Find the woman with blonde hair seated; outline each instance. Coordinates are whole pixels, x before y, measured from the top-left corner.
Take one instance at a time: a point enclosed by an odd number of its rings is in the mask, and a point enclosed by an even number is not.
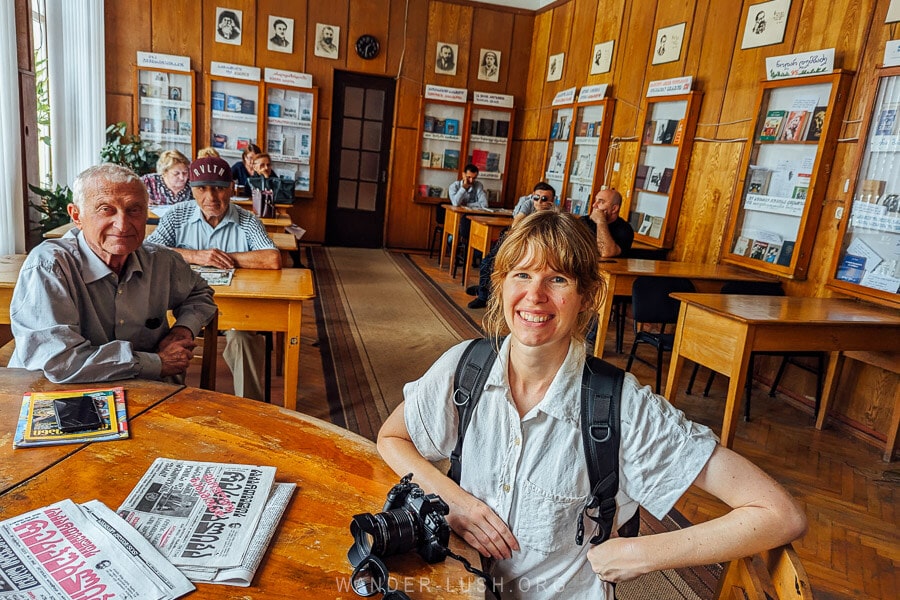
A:
[[[149,193],[149,203],[151,207],[170,205],[193,199],[188,182],[190,160],[178,150],[168,150],[163,152],[157,162],[157,173],[145,175],[141,178]]]
[[[208,157],[220,158],[220,153],[213,147],[206,147],[199,150],[197,154],[197,159]]]

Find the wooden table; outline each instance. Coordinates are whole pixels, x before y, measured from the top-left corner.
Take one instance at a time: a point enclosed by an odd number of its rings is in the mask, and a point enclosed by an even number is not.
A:
[[[601,259],[599,264],[600,274],[604,281],[606,290],[598,311],[598,329],[594,351],[595,356],[602,358],[608,325],[615,296],[631,296],[634,280],[639,276],[666,277],[683,277],[691,280],[698,292],[718,292],[726,281],[765,281],[773,278],[726,265],[638,259],[611,258],[613,259]]]
[[[399,480],[378,455],[372,442],[325,422],[277,407],[233,396],[191,388],[153,392],[158,383],[124,382],[129,413],[131,438],[120,441],[46,448],[10,449],[15,420],[2,419],[0,426],[3,438],[3,486],[0,495],[0,520],[67,498],[80,503],[96,498],[115,511],[157,456],[192,460],[276,466],[276,482],[296,482],[296,489],[250,588],[199,583],[190,599],[303,598],[356,598],[348,587],[351,570],[346,554],[353,540],[348,530],[353,514],[380,512],[388,489]],[[408,585],[413,598],[480,599],[473,578],[454,560],[428,566],[413,552],[387,560],[396,583]],[[0,369],[0,388],[14,400],[30,389],[57,389],[41,378],[20,370]],[[450,546],[477,565],[476,552],[455,536]],[[148,385],[146,408],[141,410],[142,385]],[[7,470],[8,463],[22,461],[11,470]]]
[[[442,238],[440,259],[439,260],[439,268],[443,268],[443,263],[447,245],[446,239],[448,235],[452,236],[451,247],[451,261],[450,268],[452,276],[455,277],[456,269],[456,257],[459,241],[459,234],[460,224],[465,217],[471,215],[504,216],[512,216],[512,211],[504,209],[485,209],[471,208],[464,206],[454,206],[451,204],[443,204],[445,211],[444,232]]]
[[[499,237],[502,231],[511,225],[513,221],[511,217],[501,217],[473,215],[468,217],[471,223],[467,253],[462,282],[464,288],[467,284],[467,280],[472,262],[474,250],[479,250],[484,260],[493,244]]]
[[[296,409],[299,367],[300,336],[302,313],[302,301],[315,298],[312,274],[310,270],[297,268],[277,270],[247,269],[236,269],[231,284],[227,286],[216,286],[214,299],[219,308],[219,328],[252,331],[285,332],[283,369],[284,381],[284,406],[292,410]]]
[[[836,353],[849,350],[900,351],[900,315],[898,311],[872,306],[851,299],[678,293],[673,295],[681,304],[665,392],[666,398],[675,399],[680,372],[686,359],[699,363],[730,378],[721,435],[722,443],[727,447],[732,446],[750,355],[754,351],[828,351],[833,353],[826,375],[826,382],[832,381],[837,364]]]

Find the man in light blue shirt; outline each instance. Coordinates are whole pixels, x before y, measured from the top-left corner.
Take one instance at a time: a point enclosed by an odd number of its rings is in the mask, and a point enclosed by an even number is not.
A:
[[[488,200],[483,185],[477,179],[479,172],[478,167],[473,164],[469,164],[465,166],[462,179],[451,184],[449,188],[449,197],[452,205],[457,206],[467,206],[471,208],[488,208]]]
[[[280,254],[260,221],[253,213],[230,203],[233,190],[232,170],[224,160],[214,157],[205,157],[192,162],[189,171],[189,181],[196,202],[181,203],[165,214],[147,241],[170,247],[189,263],[226,269],[236,268],[281,269]],[[234,376],[235,395],[261,400],[266,397],[261,381],[265,347],[263,338],[254,332],[229,330],[225,332],[226,342],[224,357]]]
[[[29,254],[19,274],[10,307],[11,327],[17,344],[8,366],[40,371],[54,383],[100,382],[136,378],[158,379],[183,377],[193,353],[195,336],[216,312],[212,289],[179,256],[165,248],[143,243],[148,209],[148,193],[140,179],[131,169],[106,163],[83,171],[73,183],[73,202],[67,209],[77,227],[60,239],[44,241]],[[177,320],[170,329],[166,313],[171,310]]]

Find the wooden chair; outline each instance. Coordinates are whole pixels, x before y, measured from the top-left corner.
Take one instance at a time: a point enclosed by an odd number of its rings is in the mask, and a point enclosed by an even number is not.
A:
[[[720,600],[814,600],[808,577],[793,547],[789,544],[759,554],[734,560],[729,563],[720,580],[715,599]]]

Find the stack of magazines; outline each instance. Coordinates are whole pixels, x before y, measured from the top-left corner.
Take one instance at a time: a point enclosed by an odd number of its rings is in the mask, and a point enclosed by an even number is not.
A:
[[[124,390],[121,386],[112,388],[71,390],[46,392],[26,392],[23,398],[13,444],[14,448],[116,440],[129,437]],[[54,406],[54,400],[75,397],[92,398],[100,417],[99,426],[88,430],[72,431],[62,431],[59,427]]]

